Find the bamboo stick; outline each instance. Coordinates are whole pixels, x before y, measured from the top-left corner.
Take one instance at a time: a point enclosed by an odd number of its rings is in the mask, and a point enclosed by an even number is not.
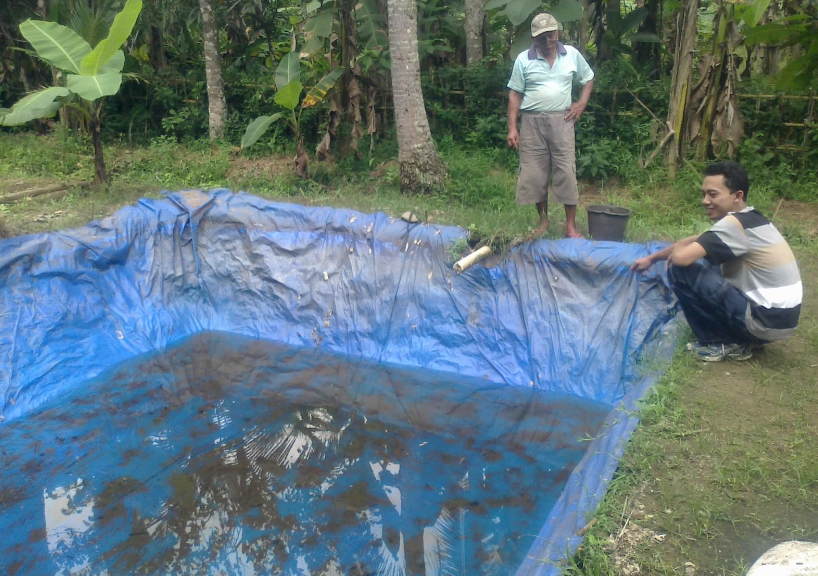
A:
[[[34,197],[49,193],[66,189],[71,185],[67,183],[62,183],[60,184],[39,188],[33,188],[9,194],[0,198],[0,204],[10,204],[29,197]]]
[[[641,167],[644,169],[648,167],[655,157],[664,147],[671,138],[675,136],[675,131],[671,128],[670,121],[666,122],[668,128],[668,132],[667,134],[648,158],[644,165]]]
[[[69,188],[62,188],[64,189],[54,190],[47,193],[43,193],[35,197],[39,201],[44,201],[62,198],[64,196],[69,192]],[[0,197],[0,204],[16,204],[26,200],[30,197],[23,197],[9,200]]]
[[[483,247],[463,258],[454,264],[453,269],[459,274],[466,270],[480,260],[491,254],[491,248],[487,246],[483,246]]]

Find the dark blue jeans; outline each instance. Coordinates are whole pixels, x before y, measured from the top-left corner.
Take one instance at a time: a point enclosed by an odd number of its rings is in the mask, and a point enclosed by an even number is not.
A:
[[[721,275],[719,269],[705,260],[700,260],[689,266],[679,266],[668,263],[668,276],[671,286],[679,301],[688,322],[698,342],[705,345],[738,343],[755,344],[764,344],[768,342],[751,335],[747,329],[745,320],[748,309],[748,299],[740,290],[725,281]]]

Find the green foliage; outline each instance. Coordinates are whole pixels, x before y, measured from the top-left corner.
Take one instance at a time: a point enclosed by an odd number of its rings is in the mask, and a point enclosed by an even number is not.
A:
[[[281,117],[283,113],[277,113],[270,116],[260,116],[248,125],[246,132],[241,141],[241,146],[244,150],[252,145],[266,132],[270,125]]]
[[[26,97],[12,107],[11,111],[0,117],[0,125],[20,124],[36,118],[53,116],[57,109],[64,103],[64,99],[72,93],[85,100],[92,101],[118,92],[122,79],[121,69],[124,64],[124,55],[119,49],[131,32],[142,6],[142,0],[127,0],[122,12],[116,16],[107,38],[101,41],[94,49],[72,29],[54,22],[27,20],[20,25],[20,31],[33,47],[39,56],[54,66],[67,72],[67,87],[53,87]]]
[[[479,146],[504,146],[506,134],[507,85],[512,63],[486,58],[481,65],[469,67],[450,67],[442,68],[423,74],[421,78],[424,95],[430,115],[430,121],[433,131],[450,134]]]
[[[179,109],[171,108],[161,120],[161,125],[166,135],[170,135],[174,136],[176,140],[193,140],[205,133],[207,128],[207,116],[205,111],[201,107],[189,104],[182,104]]]
[[[649,13],[647,9],[643,7],[634,10],[623,17],[619,10],[608,11],[608,25],[607,30],[603,36],[603,42],[610,47],[614,53],[627,54],[632,54],[631,44],[636,42],[661,43],[662,39],[654,34],[638,33],[638,29],[642,22],[648,17]]]
[[[67,86],[70,91],[76,94],[85,100],[93,101],[105,96],[116,94],[121,86],[122,78],[122,74],[114,72],[111,73],[99,74],[91,76],[67,74]]]
[[[204,189],[225,185],[229,163],[229,150],[224,146],[213,151],[209,141],[203,140],[191,143],[183,149],[172,139],[156,138],[147,150],[143,150],[140,158],[131,164],[127,173],[121,174],[120,179],[126,182],[138,183],[143,182],[169,189],[195,187]]]
[[[22,124],[38,118],[53,117],[63,104],[61,99],[67,97],[70,93],[70,89],[59,87],[51,87],[30,94],[18,102],[10,109],[0,109],[0,126],[12,126]]]
[[[803,89],[814,84],[818,76],[818,18],[804,13],[785,17],[780,21],[752,27],[744,31],[746,37],[745,42],[748,46],[762,44],[800,47],[800,54],[788,62],[776,79],[777,87],[784,89]],[[758,22],[754,13],[748,20]]]
[[[761,132],[757,132],[752,136],[747,138],[743,141],[739,151],[739,159],[750,174],[766,173],[772,166],[776,156],[773,150],[765,145],[765,135]]]
[[[276,88],[280,91],[285,87],[294,82],[300,82],[301,78],[300,65],[300,59],[297,51],[291,51],[281,61],[276,69],[275,80]]]
[[[466,137],[466,142],[477,147],[494,146],[501,146],[506,141],[507,133],[507,117],[502,114],[491,114],[476,118],[471,130]]]
[[[601,178],[605,179],[614,174],[616,169],[613,158],[616,142],[604,139],[587,145],[577,154],[576,163],[577,178]]]
[[[274,98],[275,103],[289,110],[291,114],[288,124],[293,131],[300,151],[303,145],[303,134],[301,117],[304,110],[315,106],[322,101],[340,78],[343,73],[344,69],[339,67],[325,75],[307,94],[301,102],[301,106],[297,115],[294,110],[298,106],[303,87],[301,81],[301,72],[298,52],[290,52],[281,62],[276,71],[276,84],[278,88]],[[253,145],[266,131],[273,122],[284,116],[280,113],[269,116],[261,116],[252,121],[248,126],[242,139],[242,148],[247,148]]]
[[[14,174],[18,177],[43,177],[59,179],[85,179],[91,171],[93,160],[85,142],[74,133],[68,132],[46,137],[39,136],[29,133],[23,133],[11,135],[0,135],[0,174]]]
[[[105,39],[121,4],[121,0],[96,0],[92,4],[86,0],[55,0],[50,3],[48,15],[48,20],[61,23],[70,28],[90,44],[92,48]]]
[[[378,52],[389,49],[386,20],[385,16],[380,13],[376,4],[373,0],[363,0],[356,5],[355,14],[357,19],[358,31],[364,41],[367,50]]]
[[[303,90],[303,86],[299,80],[295,80],[282,86],[276,92],[274,99],[275,103],[293,112],[297,106],[300,100],[300,95]]]
[[[769,7],[771,0],[755,0],[754,2],[747,4],[736,4],[736,16],[745,22],[748,27],[756,27],[759,21]]]
[[[20,31],[41,58],[45,60],[54,67],[77,74],[81,74],[82,61],[91,51],[90,45],[75,32],[71,29],[53,22],[29,20],[28,19],[20,25]]]
[[[448,254],[449,252],[449,259],[451,262],[455,262],[459,260],[464,252],[469,248],[468,242],[466,238],[458,238],[449,245]]]
[[[506,17],[514,27],[518,27],[525,22],[537,11],[549,10],[562,24],[582,19],[584,10],[581,4],[575,0],[559,0],[555,2],[547,2],[545,7],[540,0],[489,0],[486,7],[487,12],[502,8],[499,14]]]
[[[104,71],[104,65],[112,59],[130,35],[142,8],[142,0],[128,1],[121,11],[115,16],[107,37],[98,43],[91,52],[82,60],[81,71],[84,76],[94,76]]]

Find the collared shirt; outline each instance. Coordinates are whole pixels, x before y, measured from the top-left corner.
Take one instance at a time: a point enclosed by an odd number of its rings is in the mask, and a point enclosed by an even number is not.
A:
[[[549,65],[545,58],[541,56],[535,46],[517,56],[507,88],[523,94],[521,110],[533,112],[560,112],[566,110],[571,104],[571,91],[574,82],[584,85],[594,78],[594,73],[580,52],[573,47],[557,43],[557,52],[553,66]]]
[[[752,207],[748,206],[740,211],[729,213],[698,238],[697,242],[705,249],[708,261],[720,265],[724,279],[744,293],[750,301],[750,312],[747,322],[747,329],[758,338],[776,340],[790,336],[798,324],[803,292],[799,269],[789,245],[772,223]]]

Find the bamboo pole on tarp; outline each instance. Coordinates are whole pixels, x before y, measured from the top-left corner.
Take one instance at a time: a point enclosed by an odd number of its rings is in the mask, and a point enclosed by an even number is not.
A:
[[[482,259],[491,254],[491,248],[487,246],[484,246],[455,263],[453,267],[455,271],[459,274],[461,273]]]

